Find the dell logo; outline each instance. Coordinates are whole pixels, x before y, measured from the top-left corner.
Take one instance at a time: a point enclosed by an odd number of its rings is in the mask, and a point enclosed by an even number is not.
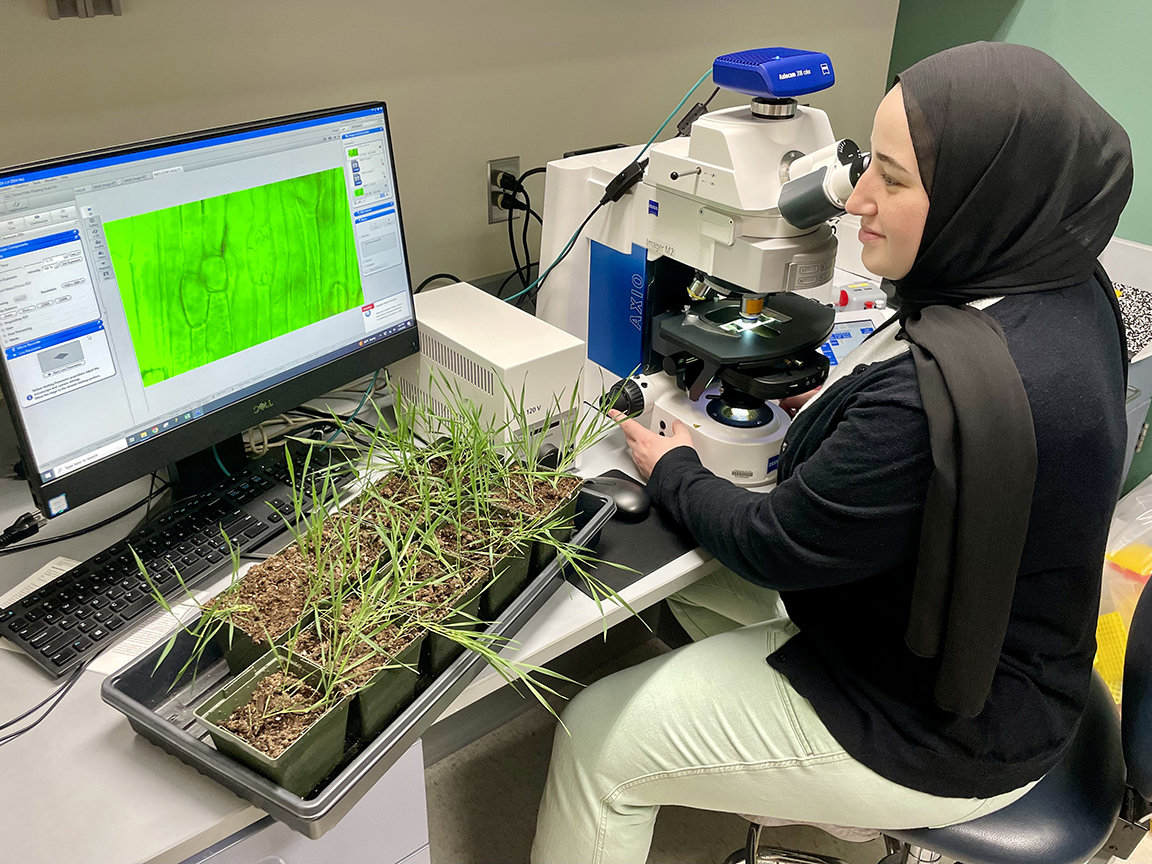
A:
[[[273,408],[273,402],[270,400],[264,400],[253,407],[253,414],[258,414]]]

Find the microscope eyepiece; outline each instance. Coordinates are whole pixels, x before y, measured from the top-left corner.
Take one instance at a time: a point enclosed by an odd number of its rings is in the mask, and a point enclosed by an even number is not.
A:
[[[844,213],[844,206],[854,187],[870,163],[870,154],[861,152],[852,139],[843,139],[808,156],[793,160],[789,167],[789,180],[782,185],[778,201],[779,212],[789,224],[802,229],[810,228]]]

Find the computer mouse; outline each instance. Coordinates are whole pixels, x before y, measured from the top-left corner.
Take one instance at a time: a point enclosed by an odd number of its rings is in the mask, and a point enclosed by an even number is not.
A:
[[[643,520],[648,514],[651,507],[651,499],[645,488],[635,481],[609,476],[587,478],[584,483],[585,488],[607,495],[613,499],[617,507],[615,517],[623,521],[633,522]]]

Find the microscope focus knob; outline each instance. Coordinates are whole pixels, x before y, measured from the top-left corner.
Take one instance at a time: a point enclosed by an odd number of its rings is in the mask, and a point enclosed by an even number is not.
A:
[[[639,415],[643,413],[645,400],[641,385],[635,380],[630,378],[619,381],[610,388],[601,399],[601,407],[605,410],[612,408],[628,415]]]

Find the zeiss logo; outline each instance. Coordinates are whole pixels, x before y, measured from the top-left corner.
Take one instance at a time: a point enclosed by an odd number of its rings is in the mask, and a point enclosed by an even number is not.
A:
[[[265,412],[273,407],[273,402],[270,400],[264,400],[253,407],[253,414],[257,414]]]
[[[649,215],[659,216],[659,203],[649,199],[648,206],[648,211]]]

